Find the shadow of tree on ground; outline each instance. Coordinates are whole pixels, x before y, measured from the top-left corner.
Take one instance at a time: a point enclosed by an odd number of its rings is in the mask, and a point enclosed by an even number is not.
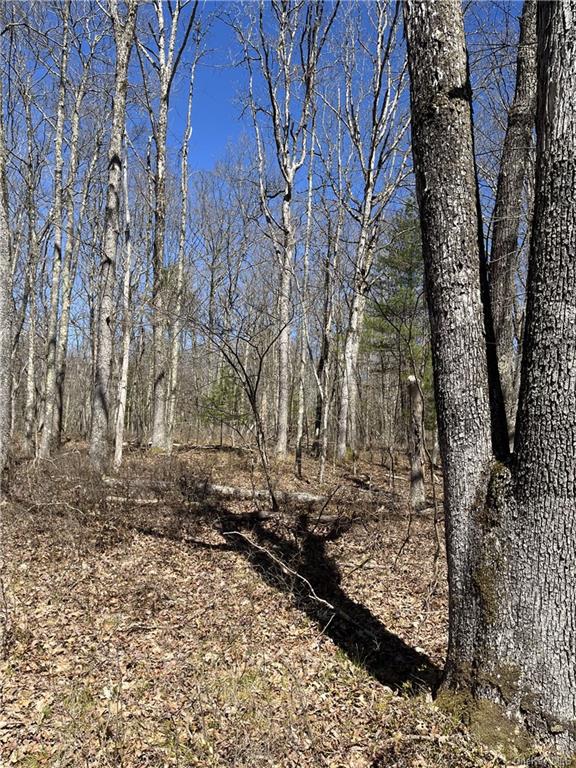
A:
[[[327,553],[327,543],[336,540],[346,532],[352,523],[339,521],[332,524],[326,532],[318,533],[318,526],[310,526],[308,515],[300,514],[294,528],[290,529],[287,536],[276,530],[273,521],[262,522],[257,515],[237,515],[220,509],[218,516],[218,525],[231,550],[242,554],[264,581],[277,589],[292,595],[295,605],[318,624],[324,635],[328,637],[353,661],[363,667],[381,683],[393,689],[417,693],[424,689],[433,690],[439,682],[440,670],[426,655],[418,652],[389,630],[366,607],[350,598],[342,588],[340,571],[335,561]]]

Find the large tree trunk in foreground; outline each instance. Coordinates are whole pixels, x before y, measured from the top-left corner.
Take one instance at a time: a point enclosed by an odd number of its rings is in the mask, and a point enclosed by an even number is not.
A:
[[[405,5],[411,81],[413,142],[431,324],[436,397],[444,471],[450,598],[450,634],[444,687],[466,692],[472,722],[484,721],[484,736],[525,747],[515,725],[523,725],[544,743],[566,754],[576,749],[576,677],[573,670],[576,653],[576,551],[574,547],[576,460],[576,281],[576,204],[574,189],[576,174],[576,9],[573,3],[539,3],[538,13],[537,189],[529,269],[526,329],[517,433],[517,456],[510,466],[497,462],[491,439],[487,353],[480,302],[477,233],[469,90],[461,6],[457,0],[409,2]]]
[[[430,318],[436,402],[444,470],[450,595],[450,633],[447,667],[451,675],[472,665],[479,606],[474,596],[471,543],[475,528],[474,515],[492,463],[490,411],[483,316],[479,279],[480,256],[477,224],[476,185],[471,128],[470,97],[461,11],[458,0],[436,3],[410,1],[405,5],[411,81],[412,137],[426,274],[426,288]]]
[[[492,555],[495,604],[486,646],[500,664],[516,671],[513,706],[518,707],[531,725],[542,730],[546,738],[564,751],[576,751],[576,550],[574,543],[576,532],[576,327],[574,315],[576,294],[576,3],[539,2],[538,6],[538,78],[536,196],[527,293],[527,309],[517,434],[516,470],[504,488],[492,515],[494,550],[502,561]]]
[[[516,414],[517,394],[515,383],[515,363],[516,353],[514,347],[515,334],[513,309],[516,292],[515,279],[518,266],[519,250],[518,239],[523,207],[522,203],[525,181],[530,165],[530,152],[535,119],[536,97],[536,0],[526,0],[520,22],[515,95],[509,111],[506,133],[503,146],[493,219],[492,247],[490,261],[490,288],[499,368],[505,402],[510,434],[513,434]]]
[[[117,6],[113,3],[113,15],[116,44],[116,66],[113,116],[108,157],[108,189],[106,205],[101,268],[101,295],[97,330],[98,338],[92,410],[92,423],[90,439],[90,457],[94,466],[101,471],[106,467],[109,458],[110,444],[109,426],[112,402],[110,389],[113,343],[114,286],[115,280],[116,251],[120,228],[120,202],[122,171],[122,140],[124,132],[128,78],[128,64],[134,36],[135,23],[138,4],[136,0],[130,0],[125,20],[119,19]]]

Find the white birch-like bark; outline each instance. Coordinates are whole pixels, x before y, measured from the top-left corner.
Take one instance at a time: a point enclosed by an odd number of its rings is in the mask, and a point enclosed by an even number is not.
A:
[[[296,441],[296,465],[298,476],[302,478],[302,461],[305,409],[305,380],[308,340],[309,336],[308,327],[308,279],[312,222],[312,218],[314,167],[315,133],[313,121],[310,139],[310,151],[308,163],[308,181],[306,215],[306,225],[303,258],[303,277],[301,291],[301,322],[299,344],[298,402]]]
[[[122,329],[122,359],[118,383],[113,466],[114,470],[118,470],[122,462],[126,406],[127,400],[131,329],[130,314],[130,293],[132,260],[130,208],[127,165],[127,158],[125,154],[123,172],[123,187],[125,226],[124,249],[124,269],[122,299],[123,322]]]
[[[181,167],[180,171],[181,181],[181,211],[179,235],[176,286],[176,296],[172,331],[169,368],[170,372],[167,415],[168,445],[171,449],[173,437],[175,418],[182,328],[182,310],[183,296],[186,231],[188,212],[187,208],[189,177],[188,160],[189,146],[192,134],[192,107],[196,59],[193,64],[190,80],[187,109],[187,117],[181,152]]]

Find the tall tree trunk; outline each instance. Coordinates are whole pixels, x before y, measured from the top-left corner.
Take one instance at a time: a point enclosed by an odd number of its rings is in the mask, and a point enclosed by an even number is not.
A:
[[[500,737],[514,743],[518,724],[524,724],[541,742],[566,754],[576,750],[576,678],[573,671],[576,648],[576,551],[572,543],[576,526],[576,327],[573,316],[576,303],[576,201],[574,194],[576,166],[576,18],[574,3],[540,2],[537,7],[538,73],[536,199],[529,265],[527,313],[517,427],[517,454],[509,466],[496,460],[503,457],[491,415],[487,354],[491,339],[484,339],[478,272],[478,214],[473,205],[476,196],[470,123],[470,101],[461,6],[458,0],[409,2],[405,6],[411,80],[413,143],[431,325],[435,387],[444,474],[450,597],[450,640],[444,685],[469,692],[478,701],[470,716],[513,719],[513,726],[500,726]]]
[[[124,159],[123,178],[124,208],[125,216],[124,269],[122,299],[123,322],[122,333],[122,360],[118,383],[113,468],[118,471],[122,461],[126,405],[127,399],[131,328],[130,315],[130,293],[132,256],[131,247],[131,227],[127,165],[126,155]]]
[[[35,451],[36,413],[36,380],[35,357],[36,335],[36,300],[35,293],[31,293],[29,301],[29,315],[27,361],[26,370],[26,383],[24,413],[24,426],[23,449],[24,454],[28,456],[33,456]]]
[[[283,241],[278,251],[280,267],[280,284],[278,300],[278,318],[279,326],[278,351],[278,393],[276,455],[285,456],[287,452],[288,444],[289,410],[290,402],[290,373],[289,369],[291,328],[290,307],[290,297],[292,278],[292,272],[294,265],[294,235],[291,208],[292,186],[292,179],[287,185],[282,205],[282,225]]]
[[[58,327],[55,361],[56,408],[54,412],[53,435],[54,446],[60,446],[64,420],[64,392],[72,289],[74,281],[79,244],[79,231],[77,234],[74,219],[74,191],[78,170],[79,156],[78,145],[81,107],[85,92],[87,71],[85,70],[77,92],[71,121],[69,170],[66,187],[66,241],[64,251],[62,278],[62,303]],[[78,218],[78,228],[82,227],[86,208],[88,191],[99,149],[99,141],[97,140],[93,157],[87,170]]]
[[[97,334],[98,340],[96,354],[90,442],[90,459],[99,472],[105,470],[109,457],[109,423],[111,407],[110,384],[113,343],[114,292],[116,253],[120,227],[120,202],[122,171],[122,140],[124,132],[128,78],[128,65],[133,41],[138,4],[138,0],[128,0],[126,18],[120,19],[115,1],[112,5],[116,50],[116,65],[113,115],[108,156],[108,184],[102,252],[100,283],[101,289]]]
[[[158,117],[154,130],[156,150],[155,199],[155,223],[153,253],[152,329],[153,333],[153,358],[154,380],[153,385],[152,448],[164,451],[170,451],[169,429],[167,425],[169,385],[168,354],[166,334],[167,322],[165,303],[165,282],[164,255],[166,224],[166,165],[168,112],[172,83],[195,20],[199,0],[194,0],[182,38],[177,41],[180,12],[183,6],[182,0],[177,0],[170,6],[170,27],[166,29],[164,14],[164,2],[155,2],[158,27],[157,41],[158,47],[158,74],[160,81],[160,91]]]
[[[308,182],[306,216],[306,224],[303,259],[303,278],[301,292],[301,319],[299,345],[298,403],[296,443],[296,465],[298,476],[302,478],[302,464],[303,442],[305,415],[305,377],[309,330],[308,329],[308,280],[312,219],[313,191],[314,169],[315,131],[313,123],[310,141],[310,151],[308,167]]]
[[[168,448],[166,423],[167,389],[166,348],[166,320],[164,304],[165,281],[164,274],[164,250],[166,219],[166,144],[168,105],[168,95],[166,92],[161,99],[156,132],[155,220],[155,229],[153,249],[153,291],[152,295],[153,315],[152,319],[154,370],[153,399],[153,421],[151,442],[152,448],[164,451]]]
[[[171,338],[170,359],[170,372],[167,413],[168,445],[172,446],[175,419],[180,356],[182,329],[182,314],[186,233],[188,214],[187,206],[189,178],[188,160],[189,146],[192,134],[192,104],[194,91],[195,61],[192,67],[189,87],[186,125],[182,143],[180,181],[181,205],[176,286],[176,297]],[[213,287],[214,277],[211,271],[210,302],[211,306],[214,300],[213,293]],[[210,309],[210,331],[209,338],[213,339],[213,311]]]
[[[68,58],[69,54],[69,22],[70,4],[69,0],[63,5],[63,34],[59,78],[59,88],[54,149],[54,195],[53,224],[54,240],[52,274],[47,336],[46,371],[44,390],[44,404],[42,426],[39,448],[39,456],[46,459],[50,456],[53,444],[53,431],[54,409],[56,398],[56,354],[61,273],[62,267],[62,229],[63,207],[63,146],[65,115]]]
[[[357,378],[357,366],[361,334],[363,325],[368,285],[367,281],[372,262],[372,251],[369,240],[369,232],[372,209],[373,188],[370,183],[366,192],[360,234],[354,271],[352,300],[344,350],[344,368],[338,424],[337,458],[341,459],[345,458],[347,446],[351,448],[354,456],[356,452],[356,409],[358,397]]]
[[[471,108],[463,23],[459,0],[441,2],[410,0],[404,5],[411,83],[412,141],[425,264],[426,292],[430,317],[435,393],[439,424],[439,436],[444,467],[446,526],[450,597],[450,635],[446,670],[449,679],[456,680],[472,668],[480,610],[472,575],[473,545],[479,499],[483,500],[492,463],[491,419],[483,315],[479,277],[480,258],[476,198],[476,184],[471,127]]]
[[[521,18],[517,60],[515,95],[509,111],[500,167],[493,218],[492,248],[490,259],[490,288],[499,368],[510,434],[514,433],[517,393],[514,380],[516,353],[514,347],[515,333],[513,313],[516,292],[515,281],[519,255],[518,237],[522,214],[522,200],[526,176],[530,167],[530,153],[535,120],[536,98],[536,0],[525,0]]]
[[[0,114],[0,500],[3,495],[3,475],[8,453],[10,430],[11,359],[12,353],[12,321],[13,309],[12,286],[12,273],[6,182],[6,154],[3,119]],[[4,632],[4,618],[0,611],[0,648],[3,648]],[[2,87],[0,83],[0,103],[2,103]]]

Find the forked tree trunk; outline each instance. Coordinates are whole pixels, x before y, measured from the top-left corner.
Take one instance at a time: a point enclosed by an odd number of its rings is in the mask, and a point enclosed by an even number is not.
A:
[[[171,448],[169,430],[167,425],[169,388],[168,349],[166,334],[167,328],[164,257],[166,230],[166,169],[168,113],[172,83],[189,36],[193,27],[199,1],[194,1],[182,38],[177,41],[182,0],[178,0],[173,4],[169,4],[170,14],[169,30],[166,26],[164,14],[165,7],[163,2],[155,2],[158,30],[156,37],[158,48],[158,74],[160,86],[158,117],[154,130],[154,138],[156,147],[155,200],[155,212],[153,254],[152,328],[153,336],[153,403],[151,444],[154,449],[168,452]]]
[[[499,368],[510,433],[513,436],[516,413],[517,389],[515,385],[515,332],[513,315],[516,292],[515,279],[518,266],[519,248],[518,239],[523,206],[523,192],[529,167],[536,108],[536,0],[526,0],[520,22],[520,34],[518,47],[515,95],[509,111],[498,180],[493,220],[492,247],[490,261],[490,289]]]
[[[122,171],[122,140],[124,132],[128,78],[128,63],[133,42],[138,0],[129,0],[125,19],[120,19],[115,1],[112,6],[116,49],[116,66],[113,114],[108,157],[108,184],[102,252],[100,308],[97,331],[97,344],[90,441],[90,457],[94,467],[100,471],[105,470],[109,457],[110,444],[109,424],[112,403],[110,390],[113,343],[113,329],[115,269],[117,244],[120,230],[120,202]]]
[[[413,143],[431,325],[436,397],[444,471],[450,598],[450,637],[444,686],[469,692],[477,702],[474,712],[492,720],[505,714],[517,724],[523,724],[544,743],[566,754],[576,750],[576,678],[573,671],[576,652],[576,550],[573,545],[576,528],[576,326],[573,315],[576,304],[576,222],[576,17],[574,3],[538,3],[538,77],[536,197],[527,294],[527,313],[515,459],[510,465],[500,462],[491,444],[487,349],[483,331],[478,272],[477,217],[470,114],[470,97],[461,6],[458,1],[409,0],[405,5],[411,84]],[[515,731],[502,725],[499,736],[514,741]]]
[[[419,383],[415,376],[409,376],[407,382],[409,405],[410,412],[409,417],[408,442],[410,465],[410,498],[412,509],[417,512],[424,507],[426,500],[423,464],[424,439],[423,430],[423,401]]]

